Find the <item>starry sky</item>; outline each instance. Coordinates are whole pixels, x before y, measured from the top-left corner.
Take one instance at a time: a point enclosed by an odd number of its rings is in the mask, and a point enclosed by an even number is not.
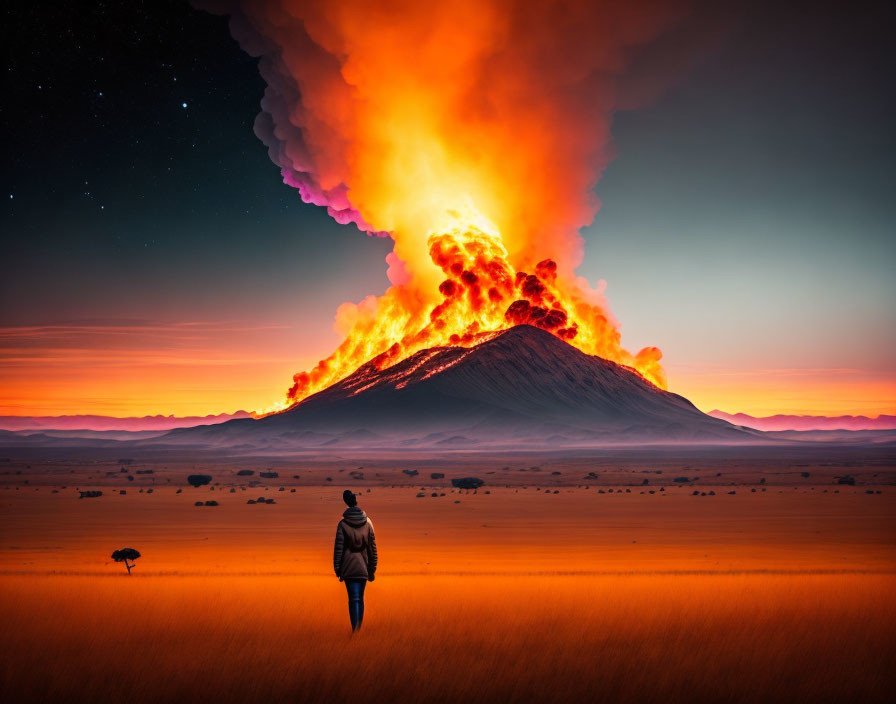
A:
[[[293,374],[329,354],[340,340],[331,325],[338,304],[386,289],[385,263],[391,243],[337,224],[286,186],[251,129],[264,87],[254,61],[233,42],[225,20],[174,1],[98,3],[93,11],[11,2],[5,11],[10,36],[3,117],[9,138],[4,163],[3,256],[0,260],[0,415],[203,413],[265,408],[282,398]],[[896,413],[896,342],[894,102],[890,79],[893,52],[883,9],[867,3],[833,13],[807,4],[753,3],[732,11],[720,33],[654,104],[615,116],[616,157],[596,190],[604,206],[583,234],[587,243],[580,275],[603,280],[627,348],[654,344],[663,349],[671,387],[703,408],[754,413]]]

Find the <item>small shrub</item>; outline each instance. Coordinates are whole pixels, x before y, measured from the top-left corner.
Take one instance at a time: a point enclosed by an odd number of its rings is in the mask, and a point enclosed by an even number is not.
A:
[[[455,488],[464,489],[476,489],[484,485],[484,481],[475,477],[466,477],[464,478],[451,479],[451,483]]]

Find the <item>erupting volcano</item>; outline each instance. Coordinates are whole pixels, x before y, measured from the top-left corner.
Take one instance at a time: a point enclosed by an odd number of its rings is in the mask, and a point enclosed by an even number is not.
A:
[[[305,448],[498,447],[577,447],[609,444],[680,443],[750,443],[762,435],[704,414],[683,397],[658,388],[629,367],[583,353],[547,331],[528,325],[518,325],[502,332],[489,334],[470,346],[430,347],[385,368],[375,358],[333,385],[304,399],[293,408],[258,419],[235,420],[217,425],[174,430],[159,442],[200,446],[236,446],[266,451],[291,451]]]
[[[522,323],[540,327],[587,353],[631,367],[657,387],[666,388],[659,349],[650,346],[634,354],[622,347],[619,328],[603,296],[604,282],[594,287],[574,272],[583,257],[579,228],[591,223],[599,205],[592,190],[613,153],[609,130],[613,112],[639,99],[618,80],[642,48],[683,15],[673,0],[640,0],[628,3],[485,0],[453,0],[435,5],[404,0],[373,4],[357,0],[237,0],[211,3],[214,11],[230,14],[232,32],[247,52],[260,57],[259,67],[267,86],[255,127],[287,184],[298,189],[303,201],[322,206],[341,224],[351,223],[371,235],[392,237],[395,247],[387,258],[391,286],[384,294],[339,307],[335,326],[346,337],[333,354],[308,371],[296,374],[283,408],[335,383],[368,361],[383,370],[429,347],[474,345],[490,335]]]
[[[515,325],[528,324],[547,330],[586,352],[633,367],[657,386],[665,389],[658,348],[650,347],[633,356],[621,348],[619,332],[603,307],[586,299],[586,293],[558,280],[556,263],[549,259],[536,264],[532,273],[516,270],[507,262],[507,254],[497,233],[487,233],[474,226],[458,227],[454,230],[429,237],[431,258],[447,276],[438,287],[443,302],[429,307],[412,298],[412,291],[403,286],[394,286],[382,297],[371,302],[372,315],[359,317],[353,322],[346,339],[333,355],[311,371],[297,374],[288,395],[290,400],[297,401],[339,380],[370,357],[377,368],[384,369],[427,347],[450,345],[467,346],[480,342],[488,335]]]

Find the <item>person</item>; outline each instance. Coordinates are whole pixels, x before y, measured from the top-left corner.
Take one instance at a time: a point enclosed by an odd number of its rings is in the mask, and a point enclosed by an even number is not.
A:
[[[333,564],[336,575],[340,581],[345,583],[348,595],[350,618],[353,633],[361,628],[364,612],[364,593],[367,581],[374,581],[378,560],[377,549],[373,525],[363,510],[357,506],[357,496],[349,490],[344,490],[343,499],[348,507],[343,514],[343,518],[338,524],[335,538]]]

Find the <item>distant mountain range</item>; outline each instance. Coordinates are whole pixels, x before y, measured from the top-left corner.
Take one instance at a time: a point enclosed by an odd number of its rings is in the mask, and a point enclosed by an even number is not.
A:
[[[765,417],[755,417],[742,413],[731,414],[718,410],[709,411],[710,416],[727,421],[733,424],[764,431],[781,431],[794,430],[798,431],[837,430],[862,431],[867,430],[891,430],[896,429],[896,415],[880,415],[875,418],[848,415],[832,417],[824,416],[792,415],[777,415]]]
[[[523,324],[493,336],[473,347],[437,347],[424,350],[393,366],[381,370],[373,359],[342,380],[284,412],[258,419],[235,420],[220,424],[172,431],[157,442],[252,447],[280,450],[295,447],[399,447],[432,446],[451,448],[499,446],[522,447],[555,447],[606,444],[751,442],[762,435],[704,414],[684,397],[657,388],[630,368],[586,354],[544,330]]]
[[[223,413],[215,415],[182,417],[158,415],[152,416],[122,418],[96,415],[31,416],[0,416],[0,430],[17,431],[58,430],[119,431],[166,431],[177,428],[220,423],[234,419],[255,417],[252,413],[241,410],[231,414]]]

